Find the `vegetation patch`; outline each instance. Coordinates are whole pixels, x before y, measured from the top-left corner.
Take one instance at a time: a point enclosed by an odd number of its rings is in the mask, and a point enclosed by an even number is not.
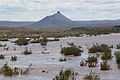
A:
[[[101,66],[100,70],[107,71],[105,70],[110,70],[110,66],[108,65],[107,61],[103,61],[100,66]]]
[[[70,80],[71,74],[72,76],[72,71],[68,69],[68,70],[63,71],[62,69],[59,74],[54,78],[52,79],[55,80]]]
[[[105,44],[100,44],[102,45],[95,44],[97,45],[94,45],[89,49],[89,53],[93,53],[102,52],[110,52],[111,50],[109,46]]]
[[[13,61],[17,61],[17,56],[11,56],[11,59],[9,60]]]
[[[29,40],[24,38],[20,38],[14,42],[16,43],[16,44],[20,46],[24,45],[28,45],[29,44]]]
[[[90,73],[83,78],[83,80],[100,80],[100,76],[94,72],[91,71]]]
[[[120,44],[117,44],[116,48],[117,46],[117,49],[120,49]]]
[[[42,46],[46,46],[47,45],[48,39],[46,37],[42,37],[44,38],[40,40],[40,43]]]
[[[24,55],[28,55],[32,54],[32,53],[31,49],[30,52],[26,47],[26,49],[23,53]]]
[[[12,69],[8,64],[4,64],[4,66],[0,69],[0,73],[4,75],[5,76],[9,76],[18,75],[19,73],[19,69],[16,67]]]
[[[60,62],[64,62],[68,60],[65,58],[60,58],[59,60]]]
[[[75,47],[64,47],[63,49],[62,47],[61,54],[62,54],[66,56],[72,55],[75,56],[80,56],[82,54],[79,52],[82,52],[79,48]]]
[[[120,68],[120,51],[116,51],[118,52],[115,52],[116,62],[117,63],[119,70]]]
[[[0,59],[5,59],[5,55],[1,54],[0,57]]]
[[[9,41],[8,38],[0,38],[0,41]]]
[[[88,57],[87,64],[88,62],[88,67],[96,67],[97,61],[97,57],[91,56],[92,57]]]

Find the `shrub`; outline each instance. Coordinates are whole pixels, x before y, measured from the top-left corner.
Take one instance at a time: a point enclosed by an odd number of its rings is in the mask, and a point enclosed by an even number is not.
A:
[[[28,51],[28,49],[26,49],[23,53],[24,55],[28,55],[32,54],[32,51]]]
[[[1,69],[1,73],[5,76],[9,76],[18,75],[19,74],[19,70],[16,66],[13,70],[10,66],[7,65],[9,64],[4,64],[4,65]]]
[[[27,45],[29,42],[29,40],[24,38],[20,38],[14,42],[16,43],[16,44],[20,46],[25,45]]]
[[[44,38],[40,40],[40,42],[42,46],[46,46],[48,41],[46,37],[42,37]]]
[[[0,59],[5,59],[5,56],[1,54],[0,57]]]
[[[67,61],[67,59],[65,58],[60,58],[59,61],[62,62]]]
[[[13,74],[16,75],[18,75],[19,74],[19,70],[16,66],[13,70]]]
[[[120,68],[120,52],[118,50],[116,53],[115,51],[116,62],[118,66],[119,70]]]
[[[120,44],[117,44],[116,48],[117,46],[117,49],[120,49]]]
[[[112,45],[108,48],[114,48],[114,46]]]
[[[112,59],[112,55],[111,52],[104,52],[101,57],[102,60],[108,60]]]
[[[101,64],[101,70],[110,70],[110,66],[108,65],[107,61],[103,61]]]
[[[80,66],[86,66],[88,64],[82,60],[80,63]]]
[[[102,52],[110,52],[111,51],[108,45],[104,44],[99,45],[97,44],[95,45],[94,45],[89,49],[89,53],[93,53]]]
[[[2,73],[6,76],[12,76],[13,75],[13,71],[10,66],[7,65],[7,64],[4,64],[3,68],[2,66]]]
[[[67,42],[68,45],[72,47],[75,47],[75,44],[73,42],[69,43],[71,42]]]
[[[99,46],[94,45],[89,49],[89,53],[96,53],[100,51],[99,48]]]
[[[8,38],[0,38],[0,41],[8,41]]]
[[[81,54],[80,55],[81,50],[79,48],[75,47],[64,47],[63,49],[62,47],[61,53],[66,56],[71,55],[76,56],[80,56]]]
[[[56,38],[52,40],[47,40],[50,41],[60,41],[58,40],[60,39]]]
[[[87,62],[89,67],[96,67],[97,62],[97,58],[93,56],[90,57],[89,56]]]
[[[100,80],[99,74],[98,76],[95,72],[94,74],[92,71],[87,75],[85,76],[83,80]]]
[[[11,61],[17,61],[17,56],[11,56]]]
[[[34,40],[29,43],[40,43],[40,40]]]
[[[0,43],[0,47],[6,47],[6,44],[4,44],[4,45]]]
[[[52,79],[55,80],[69,80],[71,75],[72,75],[72,71],[68,69],[68,70],[63,71],[62,69],[59,74],[60,75],[58,75],[54,78]]]

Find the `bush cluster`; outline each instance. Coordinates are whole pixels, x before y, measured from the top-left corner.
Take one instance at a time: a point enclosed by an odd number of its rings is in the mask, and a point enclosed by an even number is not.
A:
[[[95,45],[94,45],[89,49],[89,53],[93,53],[102,52],[110,52],[111,50],[108,45],[104,44],[99,45],[97,44]]]
[[[69,80],[71,75],[72,75],[72,71],[70,70],[64,70],[66,71],[61,70],[59,74],[60,75],[58,75],[54,78],[52,79],[55,80]]]
[[[62,47],[61,53],[66,56],[71,55],[76,56],[80,56],[82,54],[80,53],[81,51],[79,48],[75,47],[64,47],[63,49]]]
[[[101,70],[110,70],[110,66],[108,65],[107,61],[103,61],[100,66],[101,66]]]
[[[118,66],[119,70],[120,68],[120,51],[116,52],[115,51],[116,62]]]
[[[29,40],[24,38],[20,38],[14,42],[16,43],[16,44],[20,46],[29,44]]]
[[[93,56],[89,57],[88,56],[87,64],[88,62],[88,67],[96,67],[97,62],[97,58]]]

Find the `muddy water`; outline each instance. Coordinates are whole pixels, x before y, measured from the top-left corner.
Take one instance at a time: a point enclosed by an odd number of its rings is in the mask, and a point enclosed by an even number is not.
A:
[[[96,43],[102,44],[103,43],[110,45],[114,45],[114,46],[119,43],[120,43],[120,34],[112,34],[108,35],[93,36],[89,37],[73,37],[61,38],[60,41],[56,42],[49,42],[46,48],[51,53],[49,54],[42,54],[40,53],[44,50],[43,47],[39,44],[30,44],[26,46],[18,46],[12,43],[8,42],[2,42],[2,44],[7,44],[7,45],[10,49],[7,51],[3,50],[3,48],[0,48],[0,50],[1,54],[5,54],[6,56],[5,60],[0,60],[0,67],[7,62],[11,65],[11,67],[17,66],[23,68],[27,68],[29,64],[32,64],[32,69],[30,72],[30,74],[22,76],[21,75],[17,76],[9,77],[0,76],[0,80],[52,80],[52,79],[61,69],[66,68],[70,68],[74,70],[79,73],[79,77],[78,75],[77,80],[81,79],[84,76],[89,73],[90,69],[87,67],[81,67],[79,66],[80,60],[85,59],[88,55],[88,53],[87,48],[91,46]],[[62,56],[63,57],[60,53],[60,49],[61,49],[60,45],[62,44],[62,47],[68,46],[67,43],[68,42],[73,42],[77,45],[79,46],[80,45],[82,46],[84,51],[80,57],[67,57],[69,60],[65,62],[59,62],[59,60]],[[120,70],[118,70],[116,66],[115,60],[114,57],[112,61],[110,61],[110,62],[112,70],[108,71],[101,71],[100,72],[99,67],[92,69],[95,71],[99,74],[102,80],[120,80]],[[29,55],[26,56],[21,53],[25,50],[25,47],[27,47],[32,50],[33,54]],[[18,56],[18,60],[15,62],[11,62],[10,60],[10,56],[12,55],[16,55]],[[45,73],[42,73],[42,70],[46,70],[49,72]],[[16,48],[17,50],[15,51],[12,49]],[[115,50],[116,52],[116,49],[113,49],[113,54]]]

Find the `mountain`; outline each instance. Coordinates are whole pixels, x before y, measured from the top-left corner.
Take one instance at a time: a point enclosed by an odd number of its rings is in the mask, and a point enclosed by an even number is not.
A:
[[[26,22],[22,21],[24,22],[14,21],[0,21],[0,27],[21,27],[33,24],[35,22]]]
[[[48,16],[37,22],[32,24],[32,25],[29,26],[33,27],[31,26],[38,27],[68,27],[72,24],[72,20],[71,20],[62,14],[60,14],[62,13],[58,11],[57,13],[50,16]]]
[[[120,20],[94,20],[92,21],[73,21],[73,27],[113,27],[117,25],[120,25]]]
[[[22,27],[37,28],[52,28],[50,27],[59,28],[64,28],[79,27],[112,27],[118,25],[116,26],[120,25],[120,20],[97,20],[83,21],[74,21],[70,19],[65,16],[59,11],[56,11],[58,12],[52,15],[48,16],[47,16],[42,19],[38,21],[32,22],[24,22],[10,21],[0,21],[0,27]]]
[[[92,20],[88,21],[75,21],[71,20],[65,16],[60,12],[58,10],[58,12],[52,15],[46,17],[37,22],[36,22],[31,25],[28,26],[31,27],[35,27],[42,28],[40,27],[44,28],[57,27],[61,28],[60,27],[62,28],[65,27],[69,27],[67,28],[72,27],[112,27],[118,25],[120,25],[120,20],[94,20],[90,21]]]

